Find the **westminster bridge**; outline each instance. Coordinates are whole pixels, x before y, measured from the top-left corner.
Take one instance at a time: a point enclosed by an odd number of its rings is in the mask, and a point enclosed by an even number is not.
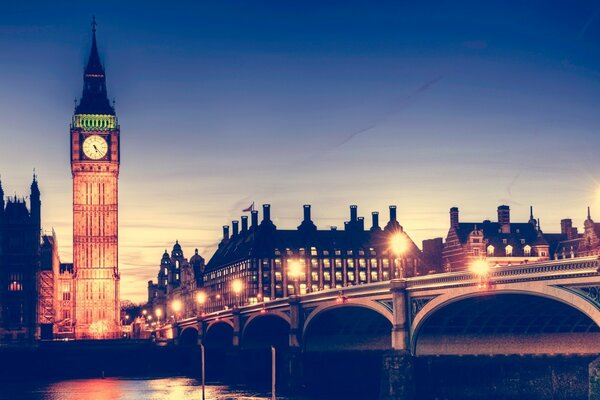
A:
[[[267,351],[273,346],[285,354],[283,375],[295,382],[311,375],[315,379],[330,379],[328,374],[317,367],[327,364],[326,360],[335,359],[338,364],[330,364],[329,368],[347,368],[349,364],[360,364],[367,374],[380,370],[380,398],[413,398],[416,388],[414,373],[420,359],[442,359],[459,356],[463,360],[474,360],[475,367],[459,366],[476,374],[484,370],[495,371],[481,361],[490,358],[503,360],[504,380],[514,385],[515,379],[523,381],[517,389],[532,398],[539,394],[539,385],[549,384],[552,391],[561,390],[561,385],[572,385],[573,379],[587,391],[589,378],[590,398],[594,398],[600,376],[592,363],[589,371],[579,365],[571,371],[553,370],[545,377],[546,372],[524,378],[523,371],[504,371],[505,367],[525,360],[525,368],[530,375],[538,366],[530,364],[534,360],[558,360],[559,369],[576,359],[585,361],[585,366],[600,354],[600,264],[597,256],[492,268],[482,276],[469,271],[430,275],[328,290],[215,312],[165,325],[155,332],[157,342],[171,342],[181,346],[201,344],[217,358],[228,358],[233,360],[220,368],[248,376],[267,367]],[[252,354],[242,361],[239,354]],[[306,359],[314,360],[310,367],[306,365]],[[428,374],[436,373],[429,364]],[[378,359],[368,356],[378,353]]]

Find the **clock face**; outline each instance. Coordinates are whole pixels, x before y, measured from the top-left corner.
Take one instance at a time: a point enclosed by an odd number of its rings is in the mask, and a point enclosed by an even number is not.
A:
[[[108,145],[105,139],[98,135],[93,135],[86,138],[83,143],[83,151],[86,157],[93,160],[98,160],[104,158],[108,151]]]

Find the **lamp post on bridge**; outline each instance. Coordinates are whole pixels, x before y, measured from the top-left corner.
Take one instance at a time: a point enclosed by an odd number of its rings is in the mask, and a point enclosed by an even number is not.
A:
[[[196,302],[198,303],[199,307],[199,316],[203,317],[204,315],[204,306],[207,300],[206,292],[202,291],[198,291],[196,294]]]
[[[244,288],[244,286],[243,282],[239,279],[236,279],[232,281],[231,286],[232,289],[235,294],[235,306],[238,307],[240,306],[240,295]]]
[[[404,269],[401,264],[402,264],[402,257],[408,249],[408,242],[405,236],[400,232],[396,232],[391,236],[389,246],[395,257],[394,262],[395,260],[394,276],[391,278],[404,278]]]
[[[298,297],[300,293],[299,283],[299,279],[302,274],[302,265],[297,259],[293,259],[288,261],[288,276],[291,277],[294,283],[294,295]]]

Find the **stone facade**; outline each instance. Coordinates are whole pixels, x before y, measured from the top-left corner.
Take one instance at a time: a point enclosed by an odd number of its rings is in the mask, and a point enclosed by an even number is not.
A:
[[[479,260],[484,260],[491,266],[502,266],[549,260],[551,256],[551,248],[556,240],[555,235],[547,235],[542,232],[538,222],[533,216],[532,209],[529,221],[522,223],[510,222],[510,207],[502,204],[498,209],[498,222],[493,222],[486,220],[477,223],[471,222],[459,222],[459,209],[455,207],[450,209],[450,227],[444,245],[442,256],[443,267],[446,272],[458,271],[468,269],[471,264]]]
[[[198,249],[195,249],[195,253],[189,261],[185,258],[180,244],[176,241],[170,256],[166,249],[160,263],[157,283],[148,281],[148,308],[153,311],[153,318],[159,318],[171,320],[186,316],[196,315],[200,310],[196,297],[198,290],[202,285],[205,264],[204,260],[198,253]],[[174,302],[178,302],[182,309],[176,310],[173,306]]]
[[[110,103],[107,96],[104,70],[98,54],[94,27],[90,56],[84,72],[84,86],[82,96],[75,110],[70,130],[71,144],[71,163],[73,179],[73,264],[75,304],[75,337],[80,338],[112,338],[120,336],[119,272],[118,267],[118,180],[120,160],[120,131],[114,108]]]

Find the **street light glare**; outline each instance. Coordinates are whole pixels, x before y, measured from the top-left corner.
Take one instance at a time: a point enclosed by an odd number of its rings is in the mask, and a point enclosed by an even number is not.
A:
[[[181,301],[177,300],[173,300],[172,305],[171,304],[173,311],[177,313],[177,312],[181,311],[182,307],[182,305]]]
[[[236,294],[240,294],[242,292],[243,288],[243,283],[241,280],[237,279],[233,281],[232,281],[231,285],[232,289]]]
[[[393,252],[396,256],[399,256],[405,253],[408,249],[408,245],[407,240],[404,235],[400,233],[396,233],[391,237],[390,242],[390,247]]]
[[[199,304],[203,304],[205,303],[207,298],[205,292],[202,291],[198,291],[196,295],[196,300]]]
[[[161,308],[158,308],[155,310],[155,314],[159,319],[162,315],[162,310]]]
[[[474,273],[481,277],[482,276],[484,276],[488,274],[490,269],[489,265],[485,260],[481,259],[478,260],[472,263],[469,269]]]
[[[302,267],[299,261],[297,260],[290,260],[288,263],[288,273],[290,277],[295,278],[300,277],[300,276],[302,272]]]

